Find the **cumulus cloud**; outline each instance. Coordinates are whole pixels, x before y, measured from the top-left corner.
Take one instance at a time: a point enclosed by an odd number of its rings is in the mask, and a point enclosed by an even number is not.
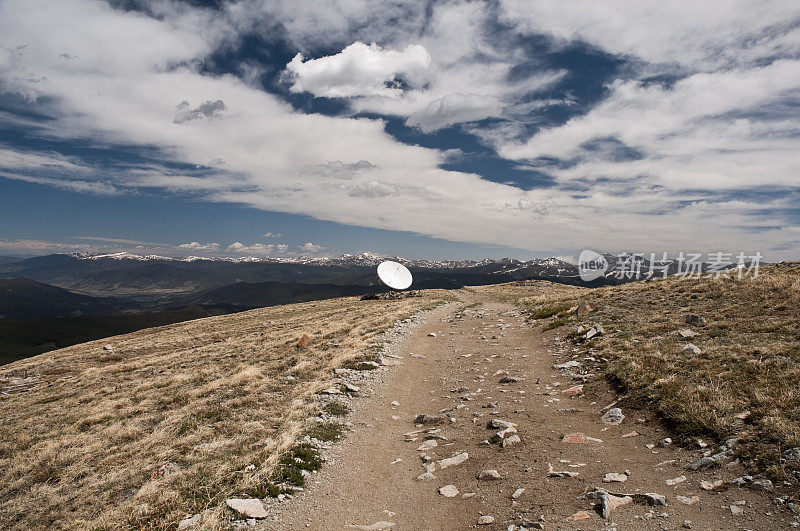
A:
[[[423,132],[428,133],[455,124],[474,121],[501,115],[504,105],[492,97],[472,94],[453,93],[432,101],[427,106],[408,117],[406,123],[410,126],[419,128]]]
[[[267,232],[261,237],[268,238],[278,238],[282,237],[282,234],[279,233]]]
[[[207,101],[192,109],[188,101],[184,100],[176,107],[174,123],[180,124],[203,118],[207,119],[220,118],[226,108],[223,100]],[[223,160],[221,159],[213,159],[216,160]]]
[[[375,180],[371,180],[354,186],[349,187],[348,195],[352,197],[367,197],[374,198],[398,195],[397,185],[396,185]]]
[[[215,252],[219,251],[220,247],[219,243],[208,243],[202,244],[198,242],[191,242],[178,245],[178,248],[181,249],[193,251],[200,251]]]
[[[316,253],[325,249],[325,247],[315,244],[311,242],[308,242],[298,247],[299,250],[303,252]]]
[[[227,251],[240,254],[269,255],[275,250],[276,246],[269,244],[254,243],[249,245],[242,244],[241,242],[234,242],[226,248]]]
[[[287,64],[284,78],[291,83],[291,92],[309,92],[320,97],[397,96],[403,91],[398,80],[399,75],[408,81],[416,79],[430,64],[430,56],[422,45],[410,45],[401,51],[382,48],[375,44],[368,45],[361,42],[356,42],[343,49],[340,53],[315,59],[306,59],[300,52]]]
[[[371,169],[377,166],[365,160],[361,160],[351,163],[345,163],[339,160],[327,162],[323,164],[308,165],[303,167],[301,171],[302,175],[308,177],[316,176],[326,179],[349,180],[354,178],[362,171]]]

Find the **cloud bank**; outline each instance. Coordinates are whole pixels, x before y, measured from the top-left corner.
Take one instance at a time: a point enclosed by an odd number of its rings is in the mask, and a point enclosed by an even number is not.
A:
[[[0,146],[0,176],[97,194],[122,194],[144,189],[194,194],[205,200],[242,204],[265,210],[298,213],[344,224],[414,232],[457,241],[497,244],[540,251],[582,248],[649,250],[760,250],[772,258],[799,255],[800,243],[796,202],[798,195],[797,154],[800,150],[800,5],[794,2],[679,2],[643,5],[627,2],[448,2],[425,9],[386,2],[236,2],[215,10],[149,1],[150,14],[115,9],[97,0],[7,0],[0,5],[0,92],[18,97],[50,118],[37,121],[23,113],[0,112],[0,121],[52,139],[159,149],[159,160],[108,170],[91,160],[32,147]],[[278,23],[295,58],[271,68],[281,71],[287,94],[340,100],[343,112],[325,114],[296,108],[279,89],[268,91],[247,76],[209,73],[203,66],[216,51],[234,49],[248,32],[272,32]],[[509,168],[546,175],[551,184],[525,189],[463,169],[447,170],[451,153],[424,137],[444,131],[476,139]],[[571,85],[586,66],[567,60],[579,53],[600,54],[622,65],[588,98]],[[387,120],[399,120],[424,140],[405,140],[386,131]],[[237,244],[225,248],[231,252],[278,252],[265,244]]]

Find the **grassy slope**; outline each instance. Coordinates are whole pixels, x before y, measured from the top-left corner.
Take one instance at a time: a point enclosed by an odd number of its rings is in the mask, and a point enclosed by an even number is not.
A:
[[[603,324],[606,335],[581,344],[580,360],[591,349],[606,377],[630,395],[630,400],[651,404],[680,432],[687,434],[709,434],[721,439],[735,434],[745,442],[739,454],[757,469],[767,471],[774,478],[785,478],[791,464],[779,458],[784,449],[800,446],[800,263],[762,267],[760,276],[753,280],[707,280],[672,278],[590,290],[546,283],[504,286],[498,293],[530,310],[532,318],[538,318],[545,328],[557,328],[569,333],[574,341],[577,325]],[[568,311],[583,300],[598,309],[582,319]],[[686,325],[684,317],[689,313],[703,315],[707,321],[704,326]],[[687,327],[700,335],[691,339],[682,339],[676,331]],[[702,353],[696,355],[682,350],[688,341],[700,348]]]
[[[268,308],[155,328],[62,349],[0,367],[0,388],[7,390],[15,378],[32,378],[37,385],[30,391],[0,397],[0,529],[63,528],[84,529],[131,528],[172,529],[183,516],[204,510],[204,528],[222,524],[229,514],[219,505],[230,495],[263,495],[273,482],[276,465],[316,414],[313,396],[331,376],[331,370],[368,353],[370,340],[401,318],[439,302],[442,292],[426,292],[426,297],[387,302],[346,298]],[[178,463],[182,471],[157,480],[150,474],[167,462]],[[314,338],[310,346],[300,349],[294,345],[303,333]],[[255,464],[253,472],[243,472],[248,464]],[[113,351],[103,351],[104,344],[113,344]]]

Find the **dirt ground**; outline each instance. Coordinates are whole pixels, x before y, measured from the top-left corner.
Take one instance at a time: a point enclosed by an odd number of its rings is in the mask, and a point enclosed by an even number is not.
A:
[[[386,529],[415,530],[522,527],[552,529],[787,529],[797,525],[794,515],[770,501],[778,494],[731,486],[719,492],[702,490],[700,481],[730,480],[746,473],[736,463],[694,473],[683,467],[702,456],[703,449],[657,444],[670,434],[650,413],[622,408],[626,417],[619,426],[606,426],[600,418],[617,396],[604,380],[589,376],[581,392],[574,387],[584,383],[553,366],[570,359],[571,345],[563,340],[565,330],[541,332],[531,327],[516,308],[470,291],[460,291],[458,303],[450,303],[425,315],[420,325],[397,346],[396,365],[382,369],[382,375],[350,402],[349,433],[324,454],[328,462],[307,481],[304,493],[267,505],[270,517],[257,524],[260,529]],[[648,505],[639,497],[602,518],[599,500],[584,496],[598,488],[619,494],[657,493],[665,497],[666,505]],[[491,418],[515,423],[520,442],[505,446],[484,442],[501,430],[486,428]],[[425,459],[435,462],[465,452],[469,455],[465,462],[445,468],[434,464],[427,480],[415,479],[426,471]],[[416,425],[414,419],[421,414],[448,416],[441,425]],[[595,440],[572,444],[563,436],[580,433]],[[501,479],[483,480],[477,477],[486,469],[496,470]],[[624,482],[603,483],[608,472],[628,477]],[[452,485],[459,493],[450,498],[439,493],[440,487]],[[437,441],[435,447],[418,451],[427,438]],[[573,472],[575,477],[551,477],[550,472]],[[480,523],[482,517],[491,517],[491,523]]]

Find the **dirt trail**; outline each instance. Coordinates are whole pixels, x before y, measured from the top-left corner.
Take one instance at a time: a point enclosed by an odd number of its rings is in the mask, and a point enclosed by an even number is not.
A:
[[[617,398],[603,380],[586,382],[582,395],[570,397],[562,391],[580,384],[552,366],[569,359],[569,345],[560,341],[565,331],[539,332],[530,326],[513,306],[478,298],[474,293],[460,291],[461,303],[451,303],[430,313],[400,347],[401,363],[388,369],[352,406],[352,430],[326,454],[327,465],[310,479],[305,493],[269,507],[271,517],[259,525],[263,529],[380,529],[419,530],[480,528],[503,529],[528,522],[528,528],[563,529],[683,529],[781,529],[791,527],[784,513],[778,514],[768,494],[734,487],[719,493],[700,490],[699,481],[736,477],[745,473],[737,467],[723,467],[707,472],[688,472],[683,465],[700,457],[700,450],[688,450],[674,446],[647,448],[668,435],[651,415],[629,409],[621,426],[609,427],[601,423],[602,408]],[[618,493],[656,493],[666,496],[666,507],[632,502],[613,511],[606,521],[583,494],[597,487]],[[440,427],[438,446],[423,452],[416,450],[425,440],[425,432],[410,438],[404,435],[419,429],[412,420],[420,414],[447,414],[453,418]],[[498,418],[516,424],[520,443],[504,446],[482,443],[500,430],[486,429],[488,420]],[[462,452],[470,454],[466,462],[443,469],[437,466],[428,482],[414,479],[425,472],[422,453],[437,461]],[[603,442],[566,443],[564,434],[581,433]],[[602,483],[606,473],[629,474],[624,483]],[[477,476],[486,469],[498,470],[501,480],[478,480]],[[449,498],[437,493],[440,487],[453,484],[460,493]],[[548,477],[549,468],[578,474],[574,477]],[[478,525],[481,516],[493,517],[493,523]],[[518,489],[526,489],[514,500],[511,495]]]

